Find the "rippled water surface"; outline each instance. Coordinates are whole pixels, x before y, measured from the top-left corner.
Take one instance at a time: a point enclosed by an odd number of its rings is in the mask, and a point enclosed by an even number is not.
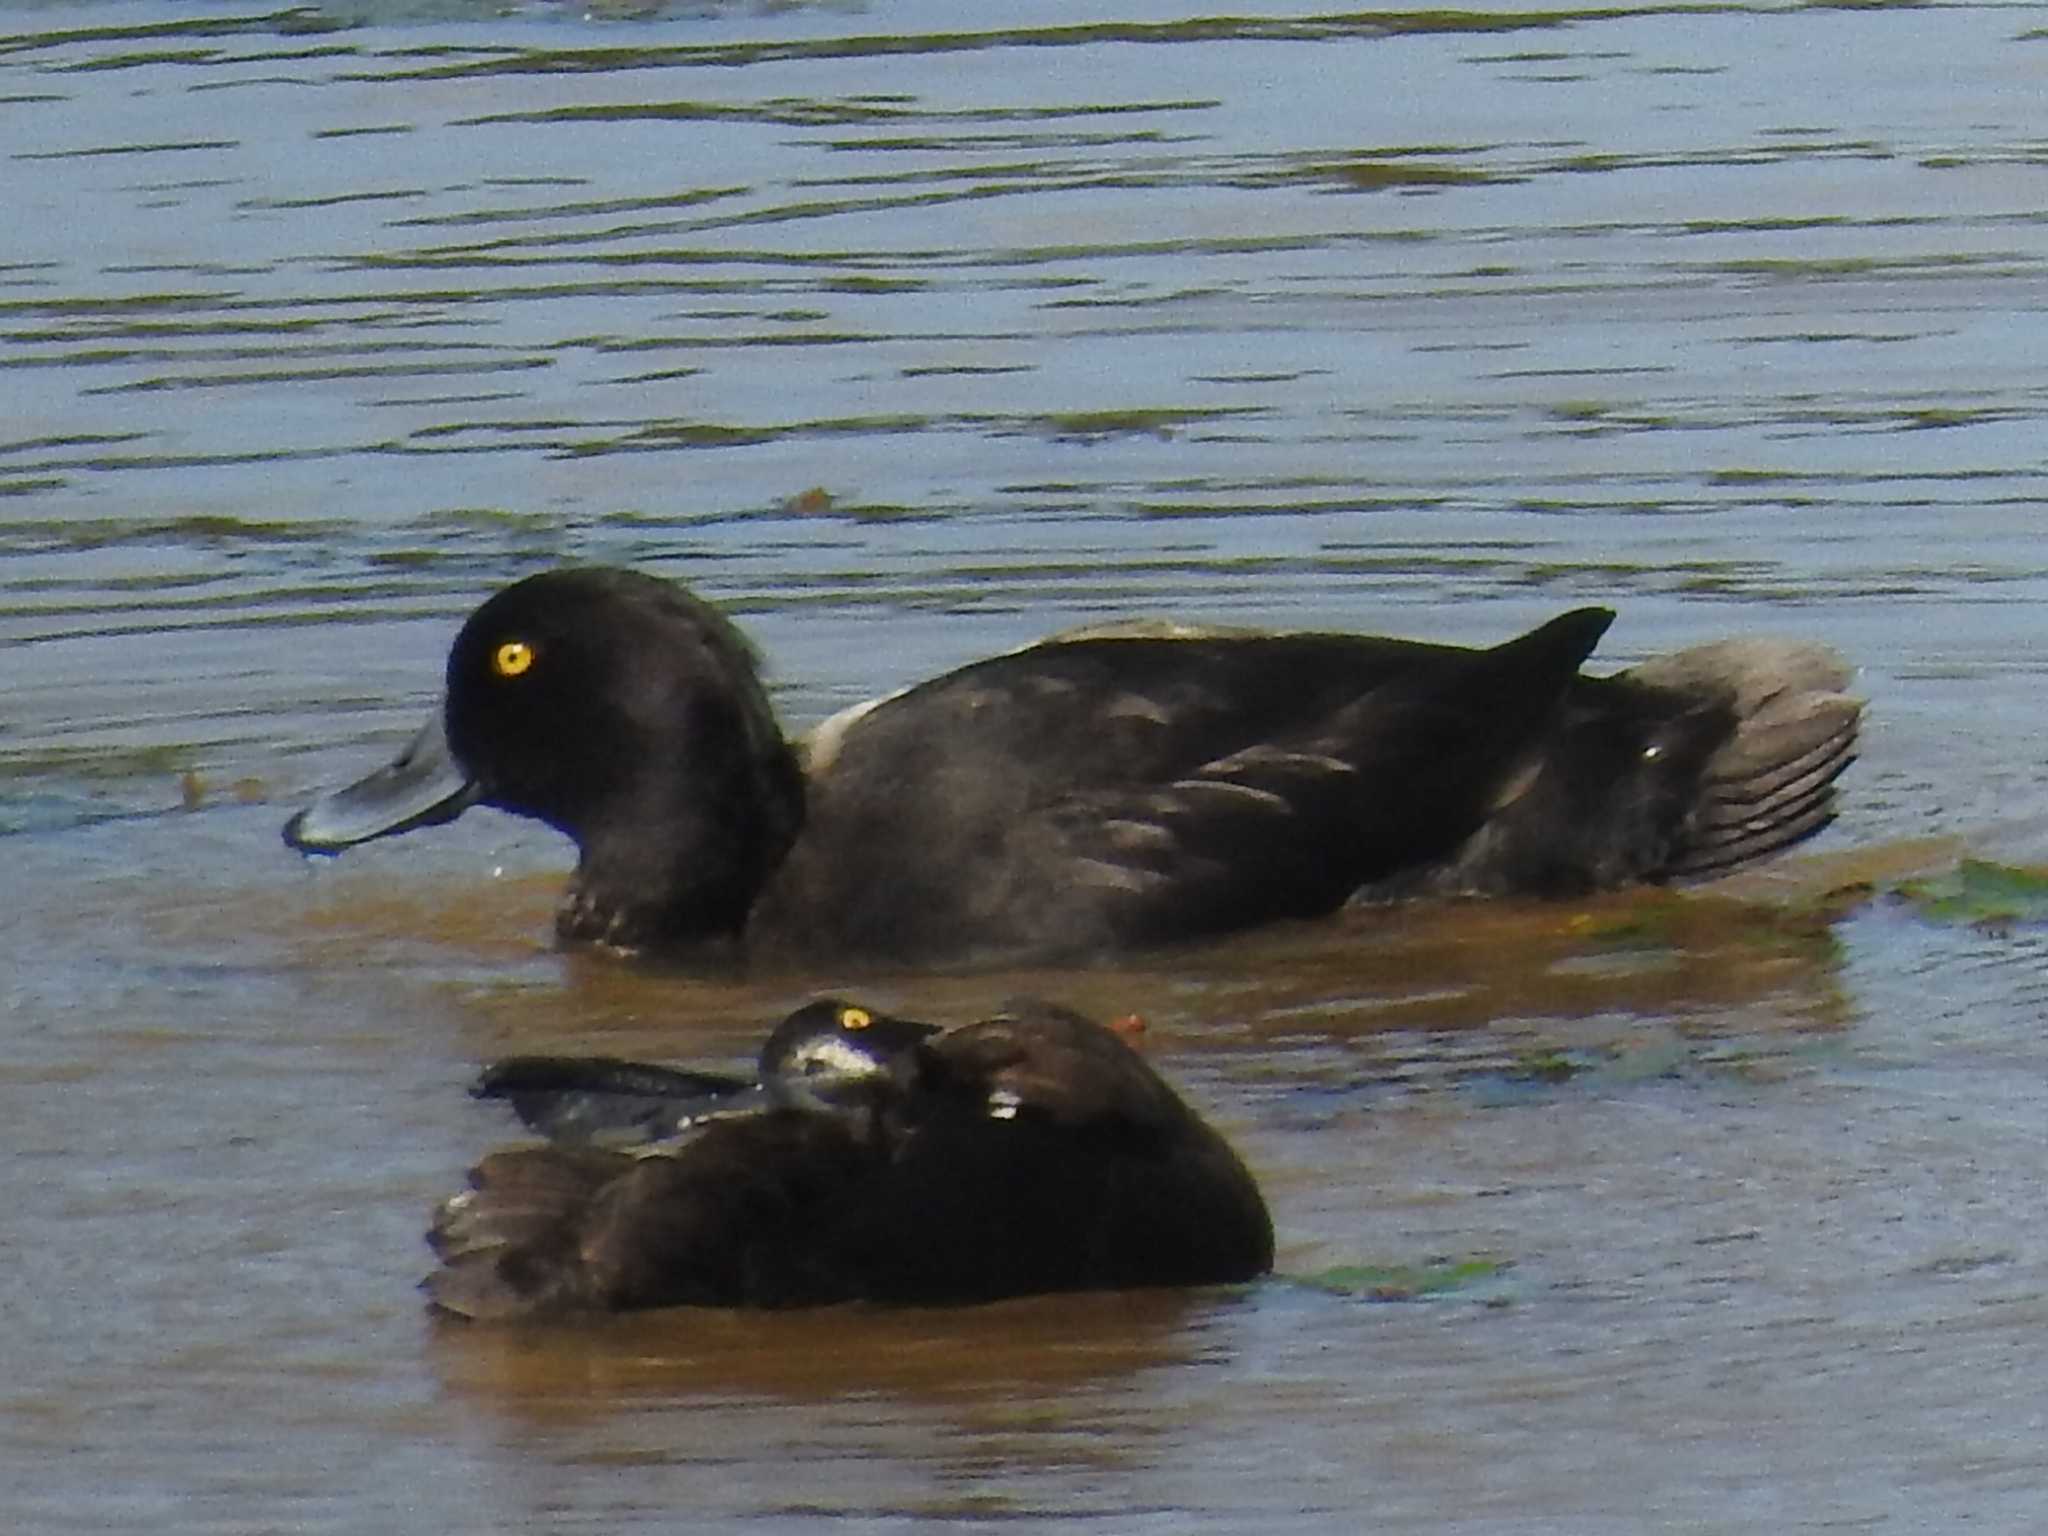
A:
[[[2037,1530],[2048,1517],[2045,940],[2032,921],[1939,921],[1886,893],[1958,858],[2048,861],[2043,503],[2048,500],[2048,6],[1872,3],[1322,11],[1280,0],[648,6],[82,4],[0,3],[0,927],[6,937],[0,1519],[19,1531],[891,1529],[964,1523],[1159,1531]],[[1233,1292],[1043,1299],[955,1312],[668,1315],[538,1333],[432,1327],[417,1304],[424,1211],[507,1126],[461,1091],[480,1060],[514,1048],[729,1057],[830,975],[735,986],[556,955],[545,942],[562,842],[491,813],[314,869],[277,842],[289,805],[389,752],[427,709],[460,614],[505,579],[567,558],[641,564],[726,603],[760,643],[790,722],[1076,621],[1145,613],[1491,641],[1576,602],[1615,605],[1614,664],[1732,631],[1804,634],[1851,655],[1871,712],[1838,830],[1762,877],[1683,895],[1381,915],[1083,974],[871,980],[876,1001],[953,1020],[1026,986],[1102,1014],[1141,1013],[1154,1059],[1240,1141],[1275,1205],[1282,1276]]]

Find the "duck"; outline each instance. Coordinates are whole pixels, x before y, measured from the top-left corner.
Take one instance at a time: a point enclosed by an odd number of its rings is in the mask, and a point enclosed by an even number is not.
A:
[[[1347,633],[1279,633],[1137,623],[1071,631],[843,711],[794,742],[776,721],[753,648],[726,616],[676,583],[635,570],[584,566],[528,575],[482,602],[452,642],[442,703],[392,763],[305,806],[283,830],[290,847],[320,855],[449,820],[478,803],[544,822],[574,840],[578,856],[554,925],[559,941],[629,952],[708,953],[767,968],[976,966],[1021,960],[1083,960],[1420,896],[1568,897],[1621,886],[1708,879],[1800,844],[1835,818],[1837,778],[1855,757],[1862,710],[1841,657],[1820,643],[1754,638],[1715,640],[1603,676],[1581,669],[1616,615],[1604,607],[1576,608],[1502,644],[1480,648]]]
[[[852,1302],[948,1306],[1047,1292],[1217,1285],[1255,1280],[1274,1264],[1273,1222],[1255,1179],[1234,1150],[1114,1031],[1052,1003],[1023,998],[976,1022],[948,1030],[828,997],[797,1009],[767,1037],[754,1078],[603,1058],[521,1057],[487,1067],[472,1092],[508,1103],[549,1141],[492,1151],[470,1173],[467,1187],[435,1208],[427,1238],[440,1264],[422,1285],[437,1314],[480,1322],[562,1319],[664,1307],[789,1308]]]

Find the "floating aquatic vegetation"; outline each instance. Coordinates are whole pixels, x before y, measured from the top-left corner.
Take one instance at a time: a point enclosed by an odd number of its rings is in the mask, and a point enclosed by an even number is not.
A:
[[[1950,871],[1898,883],[1890,893],[1928,921],[1998,930],[2012,925],[2048,922],[2048,868],[2006,865],[1984,860],[1964,858]]]

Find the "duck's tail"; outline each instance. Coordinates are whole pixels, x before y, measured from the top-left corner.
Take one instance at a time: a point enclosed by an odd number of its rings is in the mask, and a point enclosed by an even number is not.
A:
[[[1847,693],[1851,671],[1835,652],[1816,643],[1766,639],[1730,639],[1687,649],[1630,669],[1624,678],[1724,715],[1728,728],[1701,764],[1694,794],[1658,876],[1669,879],[1695,879],[1717,875],[1786,849],[1825,828],[1836,815],[1835,781],[1855,758],[1863,704]]]
[[[714,1120],[675,1145],[632,1153],[569,1145],[512,1148],[490,1154],[470,1172],[470,1187],[436,1208],[427,1239],[443,1262],[422,1286],[435,1306],[446,1313],[487,1321],[688,1304],[770,1307],[819,1304],[869,1294],[872,1239],[856,1219],[859,1190],[872,1177],[876,1152],[848,1116],[785,1111]]]

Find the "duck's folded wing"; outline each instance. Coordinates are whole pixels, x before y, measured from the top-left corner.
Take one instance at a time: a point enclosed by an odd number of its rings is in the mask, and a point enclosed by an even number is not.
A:
[[[877,1204],[867,1265],[876,1293],[904,1299],[964,1299],[1039,1290],[1203,1283],[1249,1279],[1271,1267],[1271,1219],[1254,1178],[1226,1141],[1194,1113],[1133,1049],[1107,1030],[1050,1004],[1015,1000],[994,1018],[954,1030],[918,1048],[925,1068],[907,1104],[884,1199]],[[917,1239],[941,1232],[944,1242]]]
[[[1610,619],[1602,610],[1572,613],[1491,652],[1463,653],[1382,681],[1302,732],[1235,748],[1160,783],[1075,793],[1018,821],[1006,838],[1004,873],[986,893],[1056,933],[1085,949],[1091,939],[1148,943],[1329,912],[1363,886],[1447,860],[1539,771],[1545,746],[1584,658]]]
[[[1509,643],[1484,651],[1348,636],[1109,638],[1063,641],[974,666],[879,705],[847,727],[828,760],[814,760],[806,831],[758,905],[750,941],[896,961],[986,953],[1073,952],[1182,938],[1335,909],[1357,887],[1418,862],[1444,858],[1533,772],[1539,747],[1583,661],[1613,618],[1607,610],[1573,611]]]
[[[1142,1138],[1177,1130],[1191,1118],[1183,1103],[1130,1046],[1113,1032],[1067,1009],[1033,998],[1013,998],[993,1017],[946,1032],[919,1048],[919,1089],[978,1106],[978,1112],[994,1120],[1029,1116],[1070,1129],[1115,1125],[1125,1137]]]

